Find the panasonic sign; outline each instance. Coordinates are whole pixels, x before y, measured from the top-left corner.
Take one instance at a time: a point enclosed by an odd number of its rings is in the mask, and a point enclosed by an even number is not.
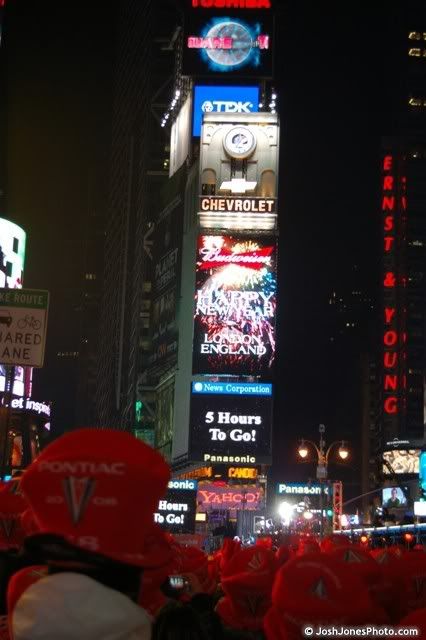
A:
[[[198,85],[194,87],[193,126],[193,136],[199,137],[201,133],[202,119],[204,113],[249,113],[258,111],[259,99],[259,88],[255,86],[204,86]]]

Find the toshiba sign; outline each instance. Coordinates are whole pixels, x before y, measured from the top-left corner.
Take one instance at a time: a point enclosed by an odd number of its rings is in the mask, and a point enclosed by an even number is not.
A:
[[[191,0],[192,8],[213,9],[271,9],[271,0]]]

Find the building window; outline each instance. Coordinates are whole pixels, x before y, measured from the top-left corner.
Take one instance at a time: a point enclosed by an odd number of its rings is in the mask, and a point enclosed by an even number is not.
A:
[[[421,33],[419,32],[411,31],[408,36],[409,39],[412,40],[421,40]]]
[[[17,238],[13,238],[13,251],[14,253],[18,253],[19,245],[19,240]]]
[[[410,48],[408,52],[408,55],[412,57],[421,57],[422,53],[422,50],[419,48]]]
[[[85,275],[85,279],[88,280],[96,280],[96,274],[92,273],[86,273]]]
[[[11,262],[6,262],[6,276],[8,277],[12,277],[12,274],[13,266]]]

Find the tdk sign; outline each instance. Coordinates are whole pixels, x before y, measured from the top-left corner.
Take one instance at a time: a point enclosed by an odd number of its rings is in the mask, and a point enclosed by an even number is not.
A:
[[[193,126],[193,136],[200,136],[201,132],[202,120],[203,113],[249,113],[258,111],[259,99],[259,88],[255,86],[204,86],[196,85],[194,91]]]
[[[254,107],[253,103],[248,101],[247,102],[237,101],[211,101],[207,100],[202,104],[201,109],[203,113],[219,112],[238,113],[249,113],[254,111],[253,107]]]

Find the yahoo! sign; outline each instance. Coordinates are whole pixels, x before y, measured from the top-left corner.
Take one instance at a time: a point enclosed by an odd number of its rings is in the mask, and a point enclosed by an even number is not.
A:
[[[258,112],[259,98],[259,88],[255,86],[205,86],[197,85],[194,89],[193,112],[193,136],[200,136],[202,123],[202,118],[204,113],[245,113]]]

